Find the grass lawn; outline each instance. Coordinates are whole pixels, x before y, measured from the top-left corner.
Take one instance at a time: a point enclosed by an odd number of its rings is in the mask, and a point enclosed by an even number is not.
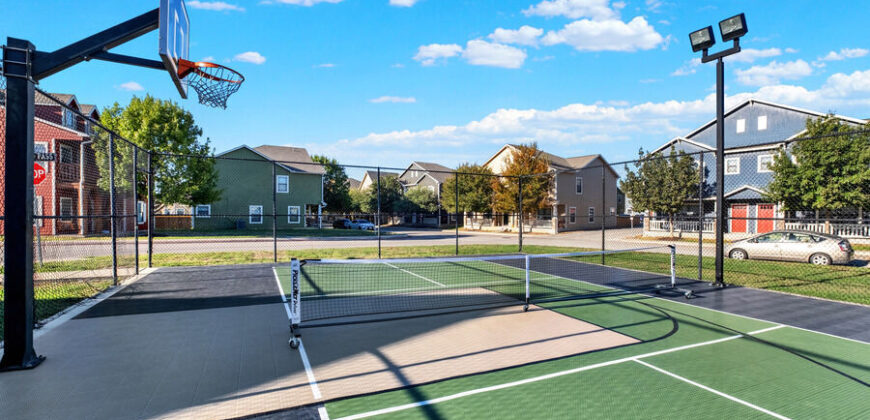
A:
[[[852,244],[853,249],[857,251],[870,251],[870,244]]]

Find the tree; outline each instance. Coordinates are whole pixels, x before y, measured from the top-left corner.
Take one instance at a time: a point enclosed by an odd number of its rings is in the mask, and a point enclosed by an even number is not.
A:
[[[399,202],[399,212],[409,212],[413,213],[420,212],[433,213],[438,210],[438,201],[437,197],[433,191],[427,187],[419,186],[408,189],[405,193],[404,199]]]
[[[201,141],[202,130],[194,123],[192,114],[171,101],[163,101],[147,95],[143,98],[134,97],[125,109],[117,103],[104,109],[100,118],[103,125],[140,148],[152,152],[152,167],[155,185],[154,198],[159,208],[164,205],[176,203],[191,205],[219,201],[221,192],[217,187],[217,173],[208,139]],[[126,189],[131,187],[134,172],[132,146],[124,141],[115,139],[115,189]],[[109,174],[109,134],[106,130],[96,129],[93,146],[100,174]],[[109,177],[103,176],[97,181],[100,188],[108,190],[110,186]],[[139,153],[140,167],[145,167],[146,153]],[[141,180],[137,191],[147,191],[147,186]]]
[[[343,167],[339,165],[335,159],[331,159],[324,156],[314,155],[312,160],[323,165],[323,167],[326,173],[324,177],[324,200],[327,204],[326,209],[333,212],[345,212],[350,210],[352,206],[348,177]]]
[[[350,203],[349,211],[353,213],[358,213],[363,212],[370,213],[373,211],[369,206],[369,198],[368,191],[362,191],[358,189],[352,189],[349,191]]]
[[[543,152],[539,150],[536,143],[525,145],[519,145],[513,150],[502,174],[509,178],[496,178],[491,181],[493,192],[493,209],[498,212],[514,212],[521,213],[523,217],[533,216],[541,209],[550,206],[550,193],[552,188],[553,178],[549,171],[549,160]],[[519,187],[522,183],[522,198],[521,209],[517,208],[519,201]]]
[[[401,202],[403,198],[403,187],[396,176],[380,177],[380,211],[388,213],[396,211],[400,211]],[[369,187],[366,191],[368,197],[367,204],[368,211],[375,212],[378,210],[378,187],[376,182]]]
[[[687,200],[693,197],[697,194],[700,179],[694,159],[690,156],[681,151],[677,152],[672,146],[669,153],[666,157],[661,152],[646,154],[642,148],[639,152],[639,159],[634,163],[635,171],[630,170],[626,164],[626,176],[620,183],[620,188],[631,201],[634,211],[648,211],[667,216],[670,229],[670,235],[673,236],[676,215],[682,211]]]
[[[491,212],[493,200],[493,172],[487,167],[469,163],[464,163],[457,167],[459,195],[459,206],[457,210],[456,200],[457,174],[453,175],[447,178],[443,184],[442,197],[442,202],[446,210],[451,213],[466,212]]]
[[[767,187],[767,198],[782,204],[785,210],[813,209],[828,212],[845,208],[870,208],[870,136],[866,133],[852,134],[848,132],[858,130],[867,130],[870,126],[858,127],[847,125],[832,115],[828,115],[817,119],[807,119],[805,140],[798,140],[789,150],[783,149],[775,156],[771,168],[774,180]]]

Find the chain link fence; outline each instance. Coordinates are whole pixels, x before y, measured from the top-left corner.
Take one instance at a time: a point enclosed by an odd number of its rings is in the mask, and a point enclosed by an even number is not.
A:
[[[668,274],[670,245],[676,248],[676,274],[687,282],[711,283],[714,279],[716,228],[724,232],[724,278],[726,283],[861,304],[870,304],[870,217],[866,212],[870,195],[870,145],[867,127],[831,125],[821,120],[807,123],[814,135],[726,150],[724,170],[724,225],[716,226],[716,151],[684,141],[629,161],[608,163],[599,155],[565,159],[518,145],[484,165],[466,164],[453,168],[417,162],[408,167],[374,167],[342,164],[326,159],[312,159],[303,148],[242,146],[215,156],[151,153],[116,135],[64,97],[37,92],[36,151],[44,153],[45,180],[34,187],[34,273],[36,319],[43,321],[80,300],[90,298],[151,266],[238,264],[286,262],[291,259],[380,258],[602,251],[622,251],[585,258],[590,263]]]

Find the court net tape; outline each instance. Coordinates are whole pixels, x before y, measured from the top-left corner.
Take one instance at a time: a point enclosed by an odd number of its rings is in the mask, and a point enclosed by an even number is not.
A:
[[[292,260],[290,268],[291,288],[290,293],[291,323],[296,326],[316,326],[344,324],[421,316],[442,312],[510,305],[525,305],[549,301],[603,296],[629,292],[633,293],[665,288],[676,288],[674,246],[656,246],[622,250],[532,255],[513,255],[411,259],[350,260]]]

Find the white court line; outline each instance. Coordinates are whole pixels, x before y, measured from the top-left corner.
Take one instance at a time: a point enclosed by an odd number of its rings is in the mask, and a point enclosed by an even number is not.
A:
[[[427,281],[442,287],[447,287],[447,286],[439,282],[435,281],[407,270],[403,269],[392,264],[388,263],[385,262],[384,265],[386,265],[390,267],[401,271],[411,275]]]
[[[746,337],[742,334],[717,339],[648,353],[609,361],[530,378],[472,390],[424,401],[386,408],[344,417],[338,420],[352,420],[365,418],[439,403],[469,396],[518,386],[541,381],[590,370],[637,360],[643,358],[651,357],[674,352],[725,342]],[[767,328],[767,329],[750,332],[748,336],[757,334],[777,328]]]
[[[317,384],[314,374],[302,342],[301,337],[298,350],[302,360],[313,396],[317,400],[322,399],[322,395]],[[280,281],[280,278],[275,267],[273,267],[273,271],[280,294],[288,319],[289,321],[292,317],[290,308]],[[329,417],[325,407],[321,406],[318,410],[321,420],[329,420]]]
[[[789,418],[769,410],[763,408],[738,398],[712,388],[706,386],[683,377],[655,366],[643,361],[635,359],[634,361],[642,365],[646,366],[659,372],[677,379],[684,382],[725,398],[779,419],[784,420],[790,420]]]

